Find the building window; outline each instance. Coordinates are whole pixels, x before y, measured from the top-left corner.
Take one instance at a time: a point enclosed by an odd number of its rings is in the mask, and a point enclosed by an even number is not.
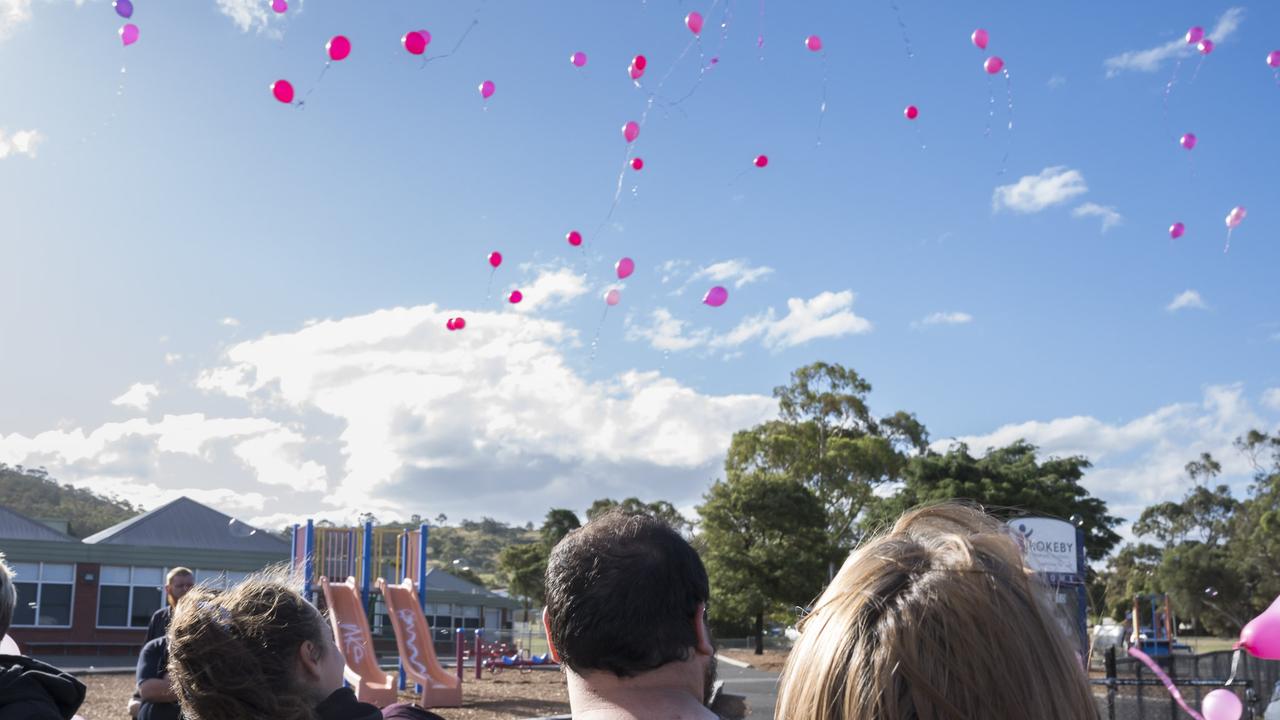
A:
[[[18,603],[14,610],[12,626],[70,627],[73,607],[73,587],[75,572],[75,564],[39,563],[13,563],[16,578],[14,583],[18,597]]]
[[[147,627],[153,613],[162,607],[165,570],[161,568],[114,566],[101,567],[97,627],[109,628]]]

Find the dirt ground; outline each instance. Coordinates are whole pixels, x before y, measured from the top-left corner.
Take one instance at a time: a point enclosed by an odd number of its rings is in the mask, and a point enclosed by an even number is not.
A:
[[[756,655],[753,650],[744,650],[732,649],[730,650],[720,650],[719,654],[747,663],[755,669],[773,672],[781,672],[785,664],[789,651],[783,650],[766,649],[763,655]]]
[[[508,671],[476,681],[469,675],[464,682],[464,707],[435,709],[436,713],[449,720],[502,720],[568,713],[569,709],[567,691],[563,675],[558,671],[540,670],[526,673]],[[80,678],[87,686],[86,700],[78,713],[88,720],[129,720],[126,707],[133,688],[134,675],[130,673],[87,675]],[[410,695],[402,695],[401,700],[409,701],[413,699]]]

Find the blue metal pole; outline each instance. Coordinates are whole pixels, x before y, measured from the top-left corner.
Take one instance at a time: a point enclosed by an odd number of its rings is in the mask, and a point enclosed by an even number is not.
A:
[[[308,519],[306,524],[305,539],[304,576],[304,593],[309,602],[314,603],[313,579],[314,565],[314,560],[313,556],[315,544],[315,530],[313,520]]]
[[[292,525],[291,534],[291,553],[290,557],[291,575],[291,580],[296,581],[299,571],[297,555],[299,536],[298,538],[300,526],[296,523]]]
[[[366,521],[363,534],[362,565],[361,579],[362,587],[362,598],[366,608],[368,607],[371,586],[373,530],[372,522]]]
[[[422,523],[419,529],[418,566],[417,571],[417,585],[420,607],[425,613],[426,593],[427,557],[428,541],[428,524]]]
[[[1088,641],[1087,594],[1086,586],[1087,580],[1087,556],[1085,548],[1085,534],[1083,528],[1076,527],[1077,549],[1077,581],[1076,589],[1078,612],[1078,628],[1080,635],[1080,646],[1086,669],[1090,660],[1086,654],[1090,646]]]

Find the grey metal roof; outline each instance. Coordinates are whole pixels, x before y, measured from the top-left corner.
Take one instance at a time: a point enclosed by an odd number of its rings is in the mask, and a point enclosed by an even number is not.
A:
[[[37,540],[59,542],[79,542],[74,538],[55,530],[37,521],[16,512],[4,506],[0,506],[0,539],[15,540]]]
[[[108,545],[158,546],[180,548],[195,548],[236,552],[267,552],[288,555],[289,543],[264,531],[256,529],[236,521],[237,532],[232,531],[232,517],[185,497],[180,497],[175,500],[102,531],[83,540],[85,544]]]

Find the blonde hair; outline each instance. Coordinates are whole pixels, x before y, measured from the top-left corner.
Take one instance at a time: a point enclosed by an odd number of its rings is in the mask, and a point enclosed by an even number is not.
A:
[[[186,567],[179,566],[173,568],[166,574],[165,593],[167,602],[170,607],[174,606],[177,602],[168,591],[168,587],[172,584],[174,578],[180,575],[185,575],[190,576],[194,581],[194,573]]]
[[[1044,720],[1096,720],[1097,712],[1080,660],[1074,655],[1042,594],[1043,587],[1026,565],[1018,545],[1004,525],[972,506],[950,503],[914,509],[901,517],[890,530],[854,551],[801,625],[801,634],[782,673],[776,718],[799,720],[956,720],[1032,717]]]
[[[6,562],[4,554],[0,551],[0,636],[4,635],[10,627],[18,599],[14,579],[15,574]]]
[[[314,702],[296,678],[298,648],[309,640],[322,652],[336,652],[326,640],[328,629],[322,614],[302,596],[289,580],[285,569],[275,568],[251,576],[229,591],[216,593],[206,586],[197,586],[180,601],[169,632],[169,671],[185,717],[189,720],[315,720]]]

